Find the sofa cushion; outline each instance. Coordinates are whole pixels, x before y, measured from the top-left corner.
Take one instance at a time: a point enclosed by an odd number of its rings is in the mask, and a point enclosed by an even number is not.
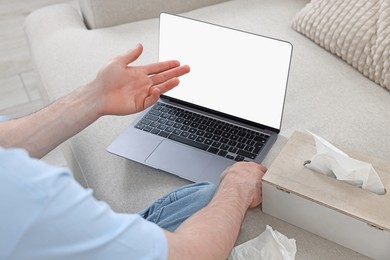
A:
[[[328,1],[312,0],[295,17],[292,25],[295,30],[303,34],[331,52],[337,55],[357,69],[366,76],[380,85],[390,90],[390,2],[382,0],[332,0]]]

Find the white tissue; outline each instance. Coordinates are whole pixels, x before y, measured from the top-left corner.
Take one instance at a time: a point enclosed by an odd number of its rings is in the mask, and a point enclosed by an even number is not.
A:
[[[375,193],[381,195],[385,194],[385,189],[377,173],[371,164],[351,158],[346,154],[332,145],[324,139],[308,131],[308,132],[314,136],[317,152],[312,158],[310,163],[306,164],[306,167],[324,174],[334,177],[338,180],[344,181],[361,188]]]
[[[289,239],[285,236],[271,227],[267,225],[265,231],[257,237],[242,244],[233,248],[228,260],[271,260],[294,260],[296,252],[296,243],[295,239]]]

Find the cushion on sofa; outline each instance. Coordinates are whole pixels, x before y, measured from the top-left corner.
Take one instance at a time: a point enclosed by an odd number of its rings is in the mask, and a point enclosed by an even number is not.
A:
[[[316,0],[312,0],[294,17],[292,28],[306,36],[321,46],[340,57],[376,83],[390,90],[390,1],[386,0],[332,0],[326,1]]]

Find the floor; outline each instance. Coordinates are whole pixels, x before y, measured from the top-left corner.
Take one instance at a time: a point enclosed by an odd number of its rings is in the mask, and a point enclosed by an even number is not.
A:
[[[34,71],[33,64],[30,58],[29,49],[24,34],[23,27],[24,21],[28,14],[37,9],[45,6],[60,3],[70,3],[75,1],[65,0],[1,0],[0,3],[0,115],[5,115],[11,118],[16,118],[27,115],[43,107],[43,103],[38,92],[40,81],[37,75]],[[56,149],[42,159],[46,162],[60,166],[66,166],[66,163],[59,149]]]

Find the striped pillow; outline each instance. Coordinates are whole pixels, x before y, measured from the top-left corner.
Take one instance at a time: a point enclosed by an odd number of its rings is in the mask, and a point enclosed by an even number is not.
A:
[[[329,51],[340,57],[376,83],[390,90],[390,0],[311,0],[295,17],[292,25],[293,29],[301,33]]]

